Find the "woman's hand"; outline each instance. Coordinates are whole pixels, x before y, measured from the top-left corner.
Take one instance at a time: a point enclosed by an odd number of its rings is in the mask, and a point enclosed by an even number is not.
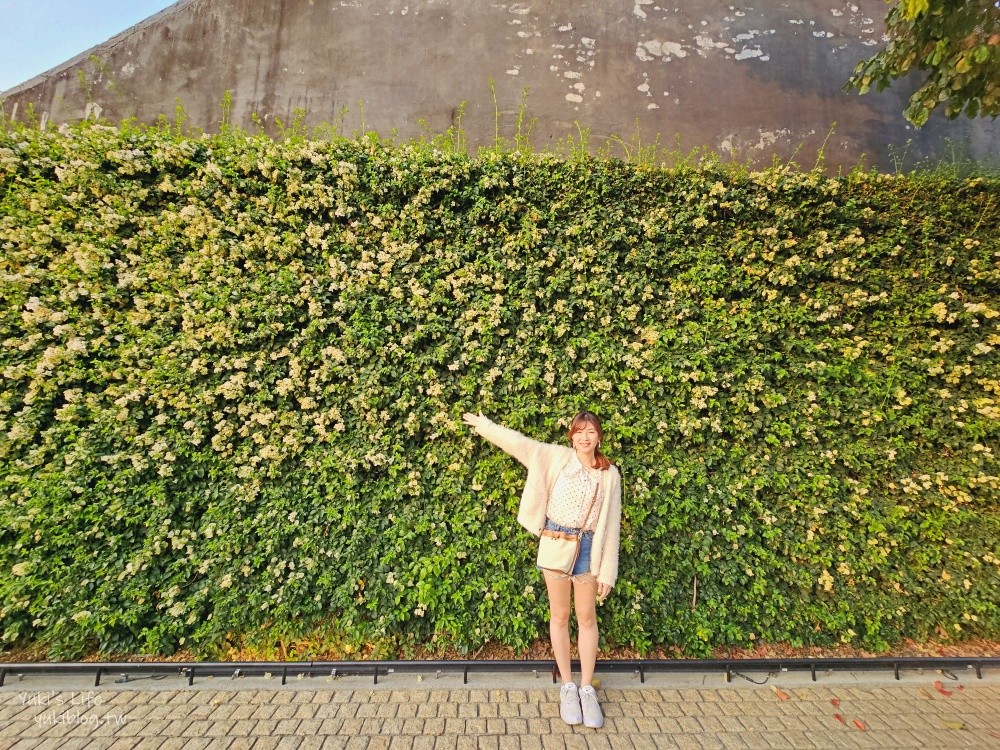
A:
[[[598,586],[597,590],[598,600],[602,602],[609,596],[612,590],[612,586],[607,584],[598,582]]]
[[[471,427],[475,429],[479,426],[480,422],[486,418],[481,411],[478,415],[466,412],[468,413],[463,414],[463,422]]]

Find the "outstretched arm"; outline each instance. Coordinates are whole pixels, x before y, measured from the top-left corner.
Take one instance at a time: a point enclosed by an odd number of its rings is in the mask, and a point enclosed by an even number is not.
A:
[[[539,443],[512,429],[504,427],[493,422],[482,414],[465,413],[462,420],[477,433],[522,463],[527,467],[532,452]]]

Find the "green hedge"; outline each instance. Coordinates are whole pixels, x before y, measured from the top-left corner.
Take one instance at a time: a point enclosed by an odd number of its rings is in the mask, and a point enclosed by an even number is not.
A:
[[[778,167],[758,172],[708,162],[669,170],[614,161],[491,151],[472,157],[420,144],[390,145],[375,138],[277,141],[230,131],[201,138],[134,126],[81,125],[41,131],[7,124],[0,134],[0,341],[0,615],[3,645],[44,645],[53,659],[94,651],[220,654],[231,644],[310,638],[312,647],[392,653],[418,647],[473,650],[489,642],[524,649],[547,629],[544,587],[533,568],[534,542],[514,521],[523,468],[461,425],[461,412],[475,409],[541,440],[561,441],[573,411],[592,408],[606,421],[608,453],[624,474],[621,580],[601,612],[602,642],[643,651],[670,645],[697,656],[723,645],[848,643],[879,650],[905,639],[1000,636],[1000,372],[998,366],[1000,180],[856,172],[839,177]]]

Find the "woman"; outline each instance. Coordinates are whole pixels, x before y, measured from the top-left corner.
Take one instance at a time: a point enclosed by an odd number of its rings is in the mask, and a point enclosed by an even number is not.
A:
[[[517,517],[518,522],[535,536],[540,536],[543,529],[558,531],[584,531],[577,563],[570,576],[543,569],[550,605],[550,636],[554,655],[563,684],[560,691],[560,715],[567,724],[584,724],[595,729],[603,725],[603,716],[592,684],[598,647],[596,603],[609,595],[617,579],[621,510],[621,484],[619,472],[600,451],[603,433],[599,419],[592,412],[582,411],[573,418],[568,434],[571,447],[535,441],[514,430],[496,424],[481,414],[466,413],[462,419],[479,434],[525,465],[528,471]],[[569,626],[571,595],[575,601],[581,674],[580,689],[572,680]]]

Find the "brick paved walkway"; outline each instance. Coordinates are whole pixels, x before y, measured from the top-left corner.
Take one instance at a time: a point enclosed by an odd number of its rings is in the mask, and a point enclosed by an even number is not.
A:
[[[639,686],[601,690],[607,725],[600,730],[566,726],[558,717],[557,688],[516,689],[351,687],[204,688],[143,689],[136,686],[52,691],[27,689],[28,682],[0,688],[0,750],[327,750],[659,750],[669,748],[922,748],[1000,748],[1000,679],[937,682],[930,676],[900,683],[864,684],[756,686],[744,683],[715,688],[670,688]]]

